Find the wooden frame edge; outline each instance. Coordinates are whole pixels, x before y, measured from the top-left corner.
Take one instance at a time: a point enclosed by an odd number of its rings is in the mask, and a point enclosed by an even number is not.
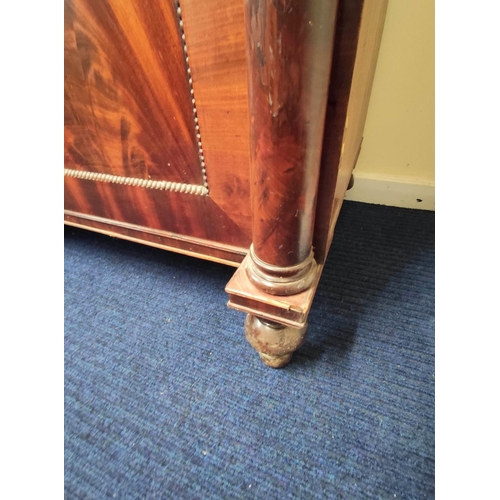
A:
[[[64,224],[71,226],[89,230],[110,236],[190,256],[207,260],[234,267],[238,267],[247,253],[248,249],[228,245],[192,237],[187,237],[179,234],[145,227],[81,213],[64,210]]]

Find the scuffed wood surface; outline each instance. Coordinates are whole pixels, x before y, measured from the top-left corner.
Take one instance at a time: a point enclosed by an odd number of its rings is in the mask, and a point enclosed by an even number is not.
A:
[[[305,326],[314,295],[316,291],[323,267],[317,266],[314,281],[310,288],[298,294],[287,296],[277,296],[266,293],[251,282],[246,275],[250,257],[247,255],[226,286],[225,290],[229,296],[228,306],[234,309],[251,314],[295,328],[301,328]]]
[[[246,19],[249,78],[251,179],[253,214],[253,244],[256,256],[266,263],[282,267],[292,266],[303,261],[309,256],[311,249],[324,122],[328,90],[337,2],[317,0],[289,0],[285,1],[247,0]]]

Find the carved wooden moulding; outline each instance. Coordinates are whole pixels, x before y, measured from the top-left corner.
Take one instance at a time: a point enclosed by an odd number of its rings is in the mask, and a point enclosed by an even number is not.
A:
[[[248,278],[263,291],[272,295],[292,295],[297,294],[310,287],[316,278],[317,265],[314,259],[312,249],[309,255],[305,260],[294,265],[285,267],[269,264],[263,261],[256,256],[254,248],[252,243],[249,252],[250,259],[248,263],[247,272]]]

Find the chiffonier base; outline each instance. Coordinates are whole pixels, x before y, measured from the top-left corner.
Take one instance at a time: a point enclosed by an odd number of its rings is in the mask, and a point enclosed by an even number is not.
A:
[[[277,368],[286,365],[305,338],[308,316],[333,235],[335,225],[360,147],[388,0],[248,0],[236,3],[230,0],[178,0],[174,2],[130,0],[109,3],[96,0],[65,0],[65,79],[64,220],[66,224],[224,264],[239,267],[227,285],[228,306],[247,314],[244,334],[266,365]]]

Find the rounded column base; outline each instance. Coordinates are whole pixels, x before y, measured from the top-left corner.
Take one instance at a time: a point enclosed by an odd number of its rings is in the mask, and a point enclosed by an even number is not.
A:
[[[286,267],[282,267],[269,264],[261,260],[256,254],[252,243],[249,251],[250,261],[247,271],[248,278],[263,291],[270,294],[285,296],[297,294],[309,288],[313,283],[316,277],[317,265],[312,250],[307,258],[303,261],[293,266]]]

